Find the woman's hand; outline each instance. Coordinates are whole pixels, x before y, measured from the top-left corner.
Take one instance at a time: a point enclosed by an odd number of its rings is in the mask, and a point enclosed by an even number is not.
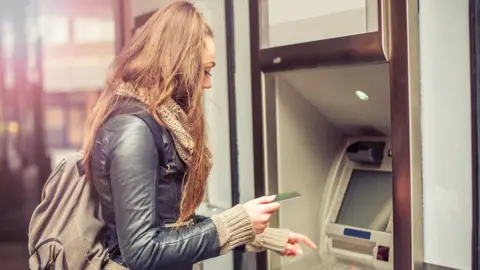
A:
[[[309,238],[303,235],[297,233],[291,232],[290,233],[287,245],[285,250],[282,256],[293,257],[303,254],[303,250],[299,244],[299,242],[303,242],[304,243],[308,246],[314,249],[318,248],[317,247]]]
[[[243,205],[245,210],[250,217],[252,221],[254,229],[256,234],[260,234],[264,231],[268,224],[272,215],[280,208],[280,203],[272,203],[276,196],[266,196],[255,199],[251,200],[244,204]]]

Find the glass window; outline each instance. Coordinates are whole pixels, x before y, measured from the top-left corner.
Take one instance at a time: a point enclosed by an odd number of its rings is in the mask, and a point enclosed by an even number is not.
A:
[[[39,1],[39,8],[43,23],[41,34],[44,39],[49,39],[49,42],[42,43],[42,82],[45,93],[44,97],[46,110],[59,107],[63,110],[63,122],[57,122],[53,117],[45,116],[46,126],[50,126],[45,137],[49,141],[48,150],[54,165],[66,153],[76,150],[81,142],[84,123],[87,113],[87,97],[98,92],[105,87],[109,67],[115,55],[116,34],[115,30],[114,2],[109,0],[99,1]],[[63,42],[62,46],[55,46]],[[50,37],[53,30],[54,36]]]
[[[14,38],[12,26],[10,23],[4,23],[0,26],[2,26],[1,31],[2,37],[1,41],[2,43],[2,53],[4,58],[6,59],[10,59],[13,57],[14,49]]]
[[[262,48],[273,47],[288,45],[321,40],[378,31],[378,0],[303,0],[301,5],[297,1],[283,0],[270,0],[268,1],[260,1],[260,19],[263,25],[261,32]]]
[[[47,143],[47,146],[52,147],[61,147],[64,142],[64,128],[66,125],[65,112],[63,108],[59,106],[47,106],[45,109],[45,127]]]
[[[62,129],[65,124],[65,119],[64,115],[65,113],[62,107],[47,107],[45,111],[45,128],[48,129],[52,129],[57,130]]]
[[[40,17],[40,29],[42,40],[45,45],[63,45],[69,43],[69,21],[67,17],[54,15],[44,15]]]
[[[14,84],[13,62],[14,50],[14,38],[12,26],[10,23],[3,22],[5,23],[1,24],[0,33],[2,37],[1,42],[2,42],[1,47],[2,51],[0,52],[4,60],[3,66],[4,70],[4,85],[8,91],[9,90],[12,89]]]
[[[78,147],[81,143],[82,136],[86,117],[86,110],[82,107],[72,107],[69,111],[69,123],[70,123],[68,132],[69,146],[74,146]]]
[[[115,28],[113,19],[93,18],[76,18],[74,21],[74,44],[81,44],[103,42],[111,42],[115,40]]]

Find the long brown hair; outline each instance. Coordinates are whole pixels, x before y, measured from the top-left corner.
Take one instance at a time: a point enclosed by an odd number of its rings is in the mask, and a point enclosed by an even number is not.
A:
[[[90,176],[90,156],[92,152],[96,135],[100,128],[117,105],[120,99],[115,92],[120,83],[127,82],[136,89],[147,89],[142,93],[151,104],[147,104],[150,112],[159,124],[163,124],[156,113],[156,108],[164,103],[171,96],[184,110],[188,117],[195,146],[192,155],[183,183],[183,191],[180,206],[180,214],[179,221],[184,221],[192,215],[203,199],[210,165],[207,153],[208,151],[204,115],[202,104],[203,81],[206,75],[202,65],[201,55],[205,45],[205,39],[213,36],[212,31],[201,15],[192,4],[186,1],[178,1],[156,12],[135,35],[115,59],[106,88],[101,94],[88,119],[83,143],[84,157],[84,162],[88,176]]]

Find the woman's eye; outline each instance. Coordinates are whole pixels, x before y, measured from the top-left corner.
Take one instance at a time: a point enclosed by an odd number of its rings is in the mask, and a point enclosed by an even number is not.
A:
[[[205,71],[205,75],[209,76],[213,76],[212,75],[209,71],[205,70],[204,73]]]

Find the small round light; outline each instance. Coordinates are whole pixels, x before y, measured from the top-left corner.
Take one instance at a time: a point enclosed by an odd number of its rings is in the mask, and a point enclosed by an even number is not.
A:
[[[361,100],[365,100],[363,101],[369,100],[369,96],[364,92],[363,91],[357,90],[355,93],[357,97]]]

